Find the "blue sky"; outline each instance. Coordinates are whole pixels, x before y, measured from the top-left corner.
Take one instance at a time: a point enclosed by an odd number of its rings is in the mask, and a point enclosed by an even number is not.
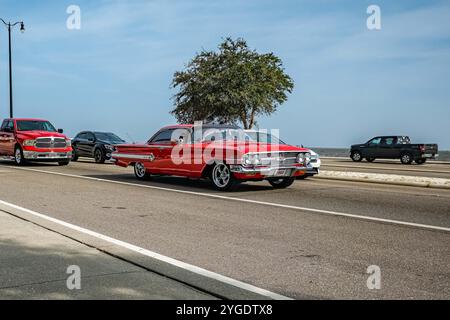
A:
[[[379,0],[330,1],[320,0],[290,0],[282,1],[256,0],[224,1],[206,0],[154,1],[148,0],[30,1],[0,0],[0,16],[6,20],[24,20],[27,28],[25,35],[15,30],[13,35],[14,83],[16,116],[47,118],[71,135],[81,130],[91,129],[113,131],[126,138],[128,133],[136,140],[144,140],[162,126],[176,121],[169,113],[172,107],[170,83],[174,72],[181,69],[200,49],[215,49],[224,37],[244,37],[253,48],[261,52],[273,52],[282,58],[287,73],[295,80],[296,86],[288,101],[273,116],[258,119],[262,128],[279,128],[283,139],[290,143],[310,146],[343,147],[364,141],[373,136],[383,134],[409,134],[416,142],[437,142],[442,149],[450,149],[450,7],[449,1]],[[0,33],[0,119],[8,114],[7,33],[5,28]],[[380,5],[382,15],[382,31],[369,31],[366,26],[367,8],[371,4]],[[67,6],[77,4],[82,10],[81,30],[70,31],[66,28]]]

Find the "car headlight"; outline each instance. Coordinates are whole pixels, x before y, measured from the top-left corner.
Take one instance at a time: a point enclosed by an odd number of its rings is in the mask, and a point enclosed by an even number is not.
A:
[[[105,149],[112,152],[115,151],[115,147],[111,145],[105,145],[105,147],[104,145]]]
[[[25,140],[23,143],[24,146],[35,146],[36,142],[36,140]]]
[[[66,145],[67,147],[71,147],[72,145],[72,141],[69,139],[66,140]]]
[[[242,162],[244,166],[249,166],[253,165],[253,166],[261,164],[261,160],[259,155],[255,154],[247,154],[243,156]]]
[[[304,152],[300,153],[299,153],[297,157],[297,163],[308,165],[311,163],[311,154],[308,152],[304,153]]]

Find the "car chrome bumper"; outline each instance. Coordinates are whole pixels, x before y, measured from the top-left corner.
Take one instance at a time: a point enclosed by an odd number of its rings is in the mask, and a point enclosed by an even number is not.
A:
[[[27,151],[23,151],[23,155],[25,159],[30,160],[64,160],[71,159],[72,155],[72,152],[45,152]]]
[[[313,170],[313,167],[309,165],[307,166],[293,166],[271,167],[244,167],[241,165],[232,165],[230,168],[233,173],[248,175],[259,175],[272,177],[276,177],[279,172],[284,170],[288,173],[290,169],[290,174],[287,176],[293,176],[296,172],[300,171],[304,171]]]

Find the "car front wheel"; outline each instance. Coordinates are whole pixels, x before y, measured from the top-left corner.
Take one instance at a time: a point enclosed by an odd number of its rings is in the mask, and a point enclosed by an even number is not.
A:
[[[351,155],[351,159],[355,162],[361,162],[363,159],[362,154],[358,151],[353,151]]]
[[[94,158],[96,163],[101,164],[102,164],[106,161],[103,151],[100,149],[96,149],[94,153]]]
[[[413,160],[411,155],[409,153],[405,153],[401,155],[401,161],[403,164],[407,164],[407,165],[411,164]]]
[[[26,160],[24,159],[23,152],[20,146],[17,146],[15,149],[14,158],[15,164],[19,166],[25,165],[26,161]]]
[[[231,173],[230,167],[223,163],[216,163],[212,169],[210,177],[212,184],[214,188],[220,191],[228,191],[233,189],[237,184],[237,182],[233,176],[232,171]]]
[[[291,178],[287,178],[273,179],[269,180],[269,182],[272,186],[273,188],[278,189],[282,189],[290,187],[295,181],[295,178],[293,177],[289,177]]]

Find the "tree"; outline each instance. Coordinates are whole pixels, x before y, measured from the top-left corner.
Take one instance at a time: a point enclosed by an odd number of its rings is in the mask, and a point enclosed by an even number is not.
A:
[[[192,123],[196,121],[210,122],[215,121],[231,124],[240,122],[245,129],[251,129],[255,124],[256,118],[261,115],[269,115],[275,112],[279,106],[287,100],[287,94],[292,92],[294,85],[293,81],[284,71],[281,59],[272,53],[260,54],[254,50],[250,50],[245,40],[228,38],[218,47],[219,51],[203,51],[199,53],[189,62],[184,71],[175,72],[172,84],[172,88],[179,88],[179,92],[174,95],[174,109],[171,113],[175,116],[180,123]]]

